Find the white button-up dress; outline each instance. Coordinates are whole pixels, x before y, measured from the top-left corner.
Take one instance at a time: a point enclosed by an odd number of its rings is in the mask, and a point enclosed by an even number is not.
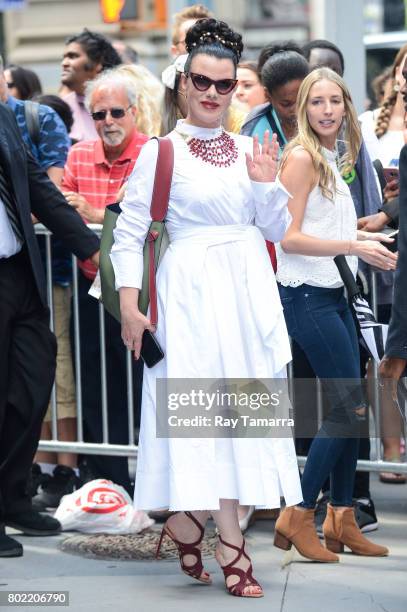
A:
[[[135,504],[138,509],[217,510],[221,499],[238,499],[240,503],[265,508],[279,508],[281,495],[289,506],[300,502],[302,497],[293,438],[156,438],[156,378],[252,378],[261,379],[286,377],[286,365],[291,359],[288,336],[274,274],[264,240],[280,241],[291,218],[287,209],[288,194],[280,183],[255,183],[249,180],[244,153],[252,153],[252,138],[232,135],[238,148],[238,159],[230,167],[217,167],[191,155],[185,136],[204,139],[217,137],[222,130],[196,127],[180,121],[170,136],[174,146],[174,169],[166,225],[171,241],[157,272],[158,312],[157,339],[165,353],[165,358],[152,369],[144,368],[142,408],[135,494]],[[115,271],[117,287],[141,288],[144,241],[151,222],[150,208],[158,148],[157,141],[150,141],[143,147],[130,179],[115,232],[111,257]]]

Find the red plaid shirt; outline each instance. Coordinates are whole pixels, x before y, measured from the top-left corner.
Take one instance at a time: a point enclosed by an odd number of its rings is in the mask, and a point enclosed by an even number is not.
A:
[[[130,176],[141,148],[149,138],[145,135],[135,131],[132,139],[124,151],[118,159],[111,163],[105,157],[102,140],[81,142],[74,145],[69,152],[62,183],[62,190],[76,192],[83,196],[91,206],[102,210],[108,205],[117,201],[117,193]],[[78,263],[87,278],[92,279],[96,276],[96,269],[90,260]]]

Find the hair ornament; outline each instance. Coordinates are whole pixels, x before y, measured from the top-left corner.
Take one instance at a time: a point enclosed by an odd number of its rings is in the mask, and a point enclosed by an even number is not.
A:
[[[233,41],[227,40],[218,34],[211,32],[207,31],[202,33],[198,40],[200,44],[208,43],[216,41],[220,43],[224,46],[232,49],[237,55],[240,60],[240,54],[238,50],[238,43]],[[196,47],[198,43],[194,42],[191,45],[191,47]]]
[[[170,65],[162,72],[161,79],[163,84],[170,89],[174,89],[177,73],[183,73],[185,65],[188,55],[184,54],[177,57],[175,61]]]
[[[198,20],[196,23],[187,33],[186,38],[186,47],[188,51],[195,50],[201,46],[214,44],[218,44],[231,50],[239,62],[243,49],[243,47],[241,35],[235,32],[224,22],[209,18]]]

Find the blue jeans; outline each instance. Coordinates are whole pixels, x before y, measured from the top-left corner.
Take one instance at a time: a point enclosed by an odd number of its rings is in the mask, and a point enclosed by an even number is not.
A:
[[[331,409],[312,443],[302,478],[303,506],[307,508],[314,508],[319,493],[326,478],[330,475],[331,485],[331,504],[341,506],[351,506],[359,443],[358,431],[359,427],[357,409],[366,405],[360,381],[359,349],[357,335],[352,315],[344,295],[343,288],[334,289],[315,287],[304,284],[297,287],[286,287],[278,285],[289,335],[295,340],[305,353],[316,375],[321,379],[326,396],[329,400]]]

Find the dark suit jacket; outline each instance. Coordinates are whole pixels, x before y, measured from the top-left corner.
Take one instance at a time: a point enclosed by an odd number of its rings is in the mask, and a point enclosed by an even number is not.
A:
[[[395,275],[394,296],[388,338],[385,351],[387,356],[396,357],[407,359],[407,145],[405,145],[401,151],[399,163],[400,175],[399,218],[399,227],[398,242],[399,258]]]
[[[39,250],[30,214],[31,212],[63,242],[65,246],[82,260],[87,259],[99,249],[99,240],[92,231],[88,229],[78,213],[68,204],[62,194],[49,179],[47,175],[39,166],[31,154],[26,148],[19,131],[13,112],[5,105],[0,103],[0,162],[14,192],[15,200],[26,241],[26,245],[35,280],[42,301],[45,306],[47,302],[45,278]]]

